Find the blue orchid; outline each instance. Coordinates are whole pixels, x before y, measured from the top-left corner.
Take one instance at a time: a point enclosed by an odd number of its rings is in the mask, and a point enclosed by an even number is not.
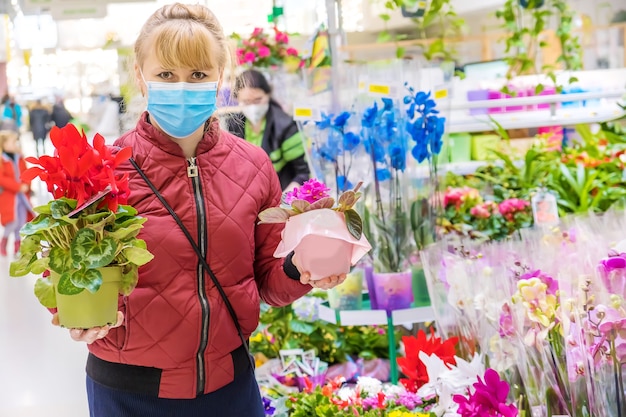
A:
[[[351,115],[350,112],[344,111],[336,117],[332,123],[332,126],[338,129],[344,129]]]
[[[321,119],[320,121],[316,121],[315,124],[318,129],[323,129],[321,130],[327,129],[331,126],[332,122],[332,115],[326,115],[323,111],[321,114]]]
[[[378,114],[378,106],[376,102],[375,102],[373,106],[366,109],[363,115],[362,122],[362,126],[365,128],[373,128],[376,122],[376,121]]]
[[[343,147],[345,150],[350,152],[354,150],[358,147],[361,142],[361,140],[360,136],[352,132],[347,132],[343,137]]]
[[[411,153],[416,160],[420,163],[426,160],[430,160],[432,156],[440,153],[443,146],[443,136],[445,129],[445,118],[438,116],[439,112],[436,108],[436,102],[431,97],[431,93],[417,92],[411,87],[407,87],[410,94],[404,97],[403,103],[407,106],[406,113],[409,119],[406,124],[406,130],[415,143]]]

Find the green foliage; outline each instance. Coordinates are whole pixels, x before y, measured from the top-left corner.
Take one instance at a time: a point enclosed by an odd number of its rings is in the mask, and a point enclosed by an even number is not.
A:
[[[22,228],[21,232],[23,239],[19,256],[10,266],[10,276],[23,276],[29,273],[40,274],[48,268],[60,276],[58,287],[59,293],[67,295],[77,294],[85,290],[96,293],[102,283],[102,276],[98,270],[102,267],[116,265],[122,267],[123,279],[121,292],[128,295],[136,285],[138,277],[138,267],[150,261],[153,256],[147,251],[145,241],[136,238],[146,219],[137,215],[137,211],[129,206],[120,205],[116,213],[98,209],[98,202],[93,203],[74,216],[68,216],[76,207],[76,201],[62,198],[50,201],[47,205],[34,208],[38,216]],[[47,279],[38,279],[35,288],[35,292],[41,304],[49,308],[55,307],[54,292],[52,286]]]
[[[615,205],[626,203],[626,179],[623,174],[626,167],[626,132],[618,121],[603,123],[599,132],[593,133],[588,125],[577,125],[577,131],[582,140],[572,144],[562,151],[552,150],[541,144],[533,147],[528,150],[521,161],[514,161],[506,153],[494,152],[498,159],[491,164],[481,167],[473,175],[461,176],[448,173],[445,184],[449,187],[470,187],[479,190],[484,198],[497,203],[510,198],[517,198],[529,201],[538,189],[546,189],[556,194],[560,216],[591,211],[600,213],[606,211]],[[511,225],[498,224],[494,218],[484,219],[477,219],[469,214],[469,207],[456,209],[448,207],[439,222],[443,229],[477,238],[502,238],[503,236],[492,231],[500,229],[508,233],[512,231]],[[531,224],[533,219],[515,217],[515,227],[523,227]]]
[[[541,34],[550,27],[550,22],[554,19],[557,27],[556,34],[560,44],[562,52],[557,61],[564,69],[573,71],[582,69],[582,49],[578,37],[572,31],[572,24],[575,14],[566,0],[549,0],[532,2],[525,7],[521,5],[519,0],[506,0],[504,6],[496,12],[496,17],[502,20],[502,26],[508,34],[505,40],[505,47],[506,59],[509,65],[508,79],[520,75],[545,73],[552,81],[558,93],[562,90],[562,86],[556,84],[556,68],[548,66],[539,70],[536,65],[538,56],[542,48],[550,46],[541,39]],[[536,94],[540,94],[545,88],[541,83],[536,89]],[[571,78],[568,83],[573,83],[578,80]]]
[[[451,37],[458,36],[465,25],[465,21],[456,14],[452,0],[430,0],[425,11],[423,16],[411,19],[416,27],[416,34],[418,39],[427,39],[427,32],[432,29],[437,30],[437,38],[426,45],[423,51],[424,57],[430,61],[436,60],[451,61],[455,60],[457,53],[452,42],[448,40]],[[379,35],[378,42],[393,42],[397,43],[396,58],[403,58],[407,50],[398,44],[399,41],[407,38],[407,35],[392,35],[389,31],[388,26],[388,22],[391,18],[390,13],[398,10],[404,6],[408,6],[413,1],[407,0],[386,0],[383,5],[389,12],[378,15],[384,23],[384,29]]]
[[[306,350],[314,349],[322,361],[332,364],[345,362],[350,357],[355,359],[360,357],[366,360],[377,358],[387,359],[389,355],[389,346],[386,326],[347,326],[343,327],[320,320],[307,321],[298,316],[291,305],[283,307],[271,307],[262,303],[259,327],[250,339],[250,350],[254,353],[261,353],[268,358],[275,358],[279,356],[279,351],[285,349],[301,348]],[[396,340],[400,340],[400,333],[396,332]]]

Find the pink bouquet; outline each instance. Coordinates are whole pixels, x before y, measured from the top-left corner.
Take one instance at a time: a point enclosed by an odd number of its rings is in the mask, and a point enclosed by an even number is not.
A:
[[[239,39],[239,46],[236,51],[238,61],[240,65],[248,65],[256,67],[278,67],[291,62],[298,65],[302,62],[298,51],[294,48],[289,46],[289,38],[287,33],[274,29],[274,35],[273,37],[268,34],[261,28],[255,28],[253,32],[248,39]]]
[[[284,194],[282,206],[269,208],[259,214],[260,223],[286,223],[281,242],[274,253],[274,257],[285,257],[294,250],[299,267],[311,273],[311,279],[316,280],[332,275],[346,273],[372,248],[362,232],[363,227],[361,218],[353,207],[361,196],[359,190],[360,184],[353,190],[346,191],[340,195],[337,201],[328,194],[330,190],[325,184],[315,179],[311,179],[301,186]]]

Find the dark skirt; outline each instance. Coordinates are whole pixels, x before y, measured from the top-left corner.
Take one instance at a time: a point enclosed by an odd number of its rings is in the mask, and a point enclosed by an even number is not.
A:
[[[192,399],[167,399],[141,394],[131,393],[110,388],[96,382],[87,375],[87,389],[90,417],[264,417],[265,413],[260,394],[259,388],[252,370],[249,369],[236,377],[232,383],[214,392]]]

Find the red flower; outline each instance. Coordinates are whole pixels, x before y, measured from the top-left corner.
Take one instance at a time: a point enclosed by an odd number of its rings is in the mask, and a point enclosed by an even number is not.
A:
[[[106,206],[112,211],[117,211],[118,204],[126,204],[129,192],[127,175],[115,175],[114,170],[133,155],[131,148],[126,148],[114,153],[111,147],[107,146],[103,137],[98,134],[94,137],[93,146],[89,145],[84,132],[79,132],[74,125],[69,124],[63,128],[53,127],[50,133],[50,137],[55,149],[54,156],[43,156],[39,158],[30,157],[25,160],[34,165],[22,174],[22,179],[29,182],[37,176],[47,184],[48,191],[52,193],[55,199],[64,198],[77,200],[77,208],[87,201],[103,193],[108,192],[98,208]]]
[[[441,338],[435,337],[433,328],[428,338],[424,331],[420,330],[416,336],[404,336],[402,339],[404,343],[406,355],[404,358],[398,358],[397,362],[403,374],[408,377],[400,379],[400,381],[408,391],[415,392],[429,381],[426,367],[419,358],[419,353],[423,352],[429,355],[435,354],[446,364],[456,365],[455,356],[456,352],[455,348],[458,338],[454,337],[442,342]]]

